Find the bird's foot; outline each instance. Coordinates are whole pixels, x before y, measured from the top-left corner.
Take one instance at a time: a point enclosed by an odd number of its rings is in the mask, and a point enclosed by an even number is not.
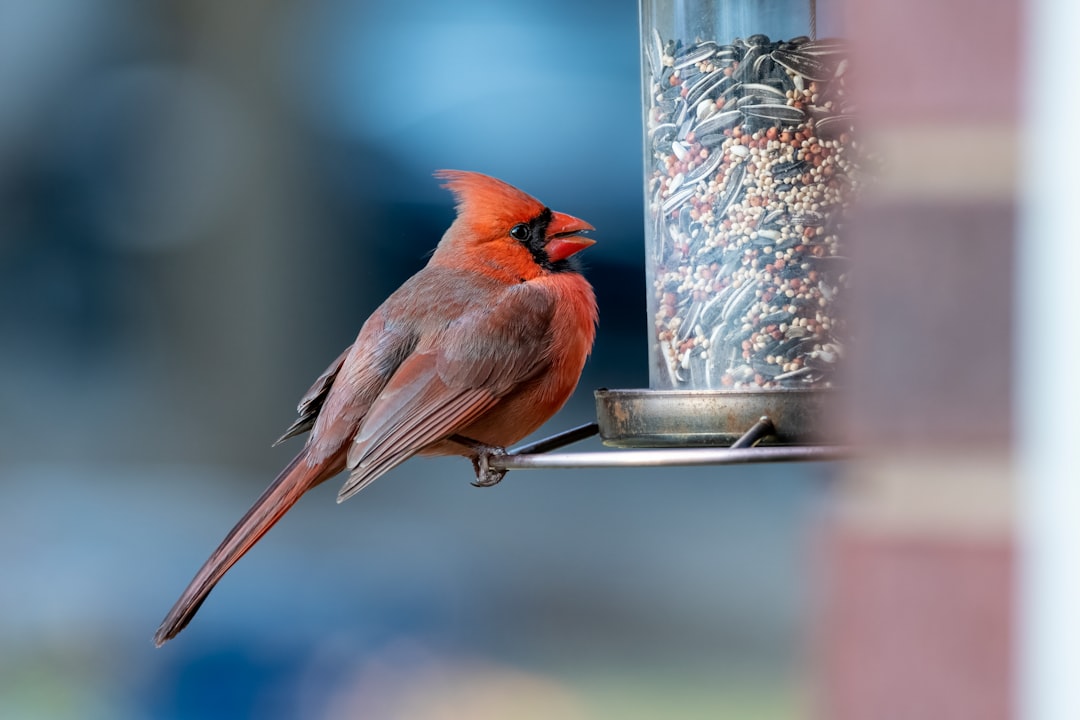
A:
[[[477,479],[471,483],[476,487],[491,487],[499,483],[507,473],[507,469],[498,469],[490,467],[490,458],[494,456],[506,456],[506,450],[499,447],[481,446],[476,448],[478,453],[472,460]]]
[[[447,439],[472,450],[474,454],[470,457],[478,479],[471,484],[476,487],[491,487],[499,483],[507,473],[507,469],[498,469],[490,467],[490,457],[508,455],[503,447],[491,446],[461,435],[454,434]]]

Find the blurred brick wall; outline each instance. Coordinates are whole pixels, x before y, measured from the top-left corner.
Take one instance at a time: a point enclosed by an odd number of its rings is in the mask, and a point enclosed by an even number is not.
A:
[[[865,140],[882,160],[881,179],[859,211],[852,243],[857,276],[850,313],[855,330],[845,428],[865,455],[848,469],[821,524],[814,716],[826,720],[1003,720],[1011,716],[1013,505],[1009,468],[1014,206],[1019,88],[1021,6],[1013,0],[992,3],[864,0],[848,4]]]

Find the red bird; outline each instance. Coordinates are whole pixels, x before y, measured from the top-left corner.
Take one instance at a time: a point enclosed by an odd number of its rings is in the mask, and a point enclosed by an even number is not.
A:
[[[463,455],[473,460],[479,486],[496,484],[504,473],[488,468],[488,457],[536,430],[563,406],[574,390],[595,337],[597,310],[593,289],[567,259],[596,241],[580,235],[594,228],[580,219],[550,210],[534,198],[499,180],[478,173],[446,170],[435,174],[456,197],[457,217],[439,243],[428,264],[391,295],[363,325],[355,342],[328,367],[298,404],[298,418],[277,442],[310,430],[305,445],[252,506],[203,565],[156,631],[154,642],[159,647],[185,628],[218,581],[307,491],[344,470],[350,473],[337,498],[343,501],[413,455]]]

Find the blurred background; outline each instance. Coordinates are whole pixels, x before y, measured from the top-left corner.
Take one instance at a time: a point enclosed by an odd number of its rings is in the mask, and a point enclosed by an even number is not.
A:
[[[389,292],[419,268],[453,216],[451,198],[430,175],[440,167],[488,172],[596,226],[598,243],[581,255],[601,305],[600,335],[576,396],[537,436],[593,419],[593,389],[647,387],[638,11],[636,2],[365,0],[290,1],[0,0],[0,718],[590,718],[997,720],[1011,717],[1015,701],[1013,460],[1016,332],[1017,180],[1021,171],[1024,54],[1022,2],[861,0],[844,11],[868,143],[882,159],[882,176],[857,217],[850,392],[840,424],[862,451],[856,463],[626,471],[514,471],[496,489],[474,489],[465,459],[414,459],[341,507],[332,481],[312,492],[235,567],[184,633],[158,651],[149,638],[192,574],[302,441],[268,447],[293,419],[296,401]],[[1067,367],[1077,344],[1064,323],[1038,339],[1055,350],[1045,365]],[[1026,364],[1025,379],[1059,376]],[[1065,294],[1046,317],[1068,317]]]
[[[293,419],[296,401],[382,299],[420,266],[453,217],[452,198],[430,175],[440,167],[491,173],[596,226],[598,244],[582,256],[603,313],[598,340],[576,398],[540,435],[593,419],[593,388],[647,386],[642,220],[640,80],[636,3],[330,0],[279,2],[0,1],[0,494],[0,716],[7,718],[501,718],[792,717],[805,685],[806,542],[827,467],[801,466],[625,472],[514,472],[495,490],[474,490],[468,461],[417,459],[394,471],[351,503],[335,506],[336,481],[315,490],[230,574],[186,632],[159,651],[149,638],[193,572],[299,445],[268,446]]]

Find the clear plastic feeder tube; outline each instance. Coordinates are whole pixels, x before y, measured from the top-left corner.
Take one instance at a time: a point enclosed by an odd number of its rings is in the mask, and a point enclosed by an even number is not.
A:
[[[859,190],[863,163],[857,139],[855,109],[848,92],[849,62],[846,43],[838,30],[839,4],[806,0],[641,0],[647,269],[650,322],[650,385],[652,389],[732,391],[831,388],[845,349],[845,324],[840,308],[850,278],[844,236],[847,216]]]

